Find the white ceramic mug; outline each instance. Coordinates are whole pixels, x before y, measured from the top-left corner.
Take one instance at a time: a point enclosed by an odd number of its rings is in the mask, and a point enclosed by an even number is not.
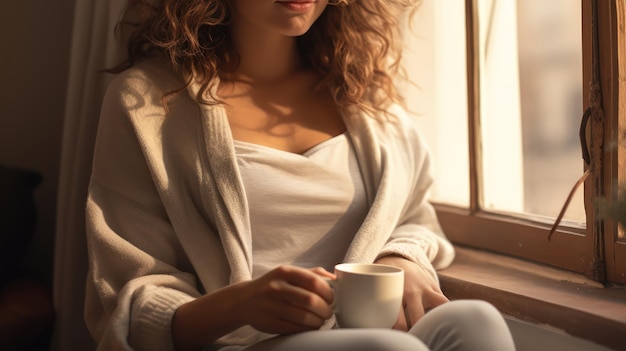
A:
[[[334,299],[333,306],[338,326],[342,328],[391,328],[395,324],[401,308],[404,282],[404,273],[402,269],[397,267],[379,264],[343,263],[335,266],[336,280],[327,280],[334,290]]]

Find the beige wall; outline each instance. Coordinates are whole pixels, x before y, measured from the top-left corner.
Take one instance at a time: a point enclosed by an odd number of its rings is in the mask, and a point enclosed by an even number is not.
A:
[[[74,0],[20,0],[16,1],[2,1],[0,5],[0,164],[34,170],[42,174],[43,181],[36,191],[36,203],[38,207],[38,227],[28,256],[36,262],[30,265],[46,279],[51,279],[57,188],[69,55],[73,17]]]

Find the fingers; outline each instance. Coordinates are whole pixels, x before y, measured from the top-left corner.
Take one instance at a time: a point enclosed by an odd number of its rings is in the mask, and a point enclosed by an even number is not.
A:
[[[285,285],[280,288],[280,292],[277,291],[277,296],[280,296],[281,300],[301,310],[311,312],[323,319],[322,321],[331,317],[333,312],[328,302],[325,301],[321,296],[301,287],[289,284],[285,282]]]
[[[289,266],[281,266],[268,273],[269,279],[268,287],[273,290],[271,294],[278,297],[283,301],[291,305],[304,310],[312,312],[324,319],[329,319],[332,315],[332,310],[330,306],[333,299],[333,293],[328,283],[319,275],[314,271],[297,267]],[[316,270],[321,274],[324,273],[320,270]]]
[[[405,331],[405,332],[409,330],[409,327],[406,318],[404,309],[402,308],[399,313],[398,319],[397,320],[393,327],[393,329],[395,329],[401,331]]]
[[[425,313],[449,301],[449,299],[440,291],[431,291],[423,294],[423,302]]]
[[[320,317],[316,314],[289,304],[274,303],[270,305],[267,305],[260,309],[261,313],[255,313],[255,316],[250,320],[250,324],[263,332],[275,334],[286,334],[316,329],[324,323],[324,319]]]
[[[332,303],[333,297],[333,292],[329,285],[322,277],[327,277],[333,279],[336,277],[332,274],[320,267],[311,269],[312,270],[289,266],[281,266],[272,271],[277,275],[292,285],[299,287],[318,295],[328,304]]]
[[[418,320],[422,318],[425,312],[421,299],[417,298],[418,299],[411,299],[403,302],[397,321],[393,328],[399,330],[404,331],[408,331]]]
[[[406,330],[408,330],[418,321],[424,316],[425,310],[423,306],[423,302],[421,300],[417,300],[412,303],[408,303],[403,306],[403,310],[405,319],[406,326]]]
[[[393,256],[386,256],[377,260],[376,262],[398,266],[404,270],[405,274],[405,279],[403,308],[399,316],[395,327],[404,330],[410,329],[415,323],[423,317],[426,312],[448,301],[444,294],[442,293],[438,283],[426,268],[420,266],[413,262],[401,257]]]
[[[421,296],[416,296],[413,299],[409,298],[404,301],[398,319],[394,328],[400,330],[407,331],[429,311],[436,307],[450,301],[439,290],[430,290],[430,289],[422,292]]]
[[[328,271],[322,267],[314,267],[316,268],[312,268],[309,270],[323,278],[334,279],[336,279],[336,275]]]
[[[423,317],[425,313],[423,304],[422,300],[417,300],[413,301],[409,301],[405,304],[403,304],[402,309],[401,315],[404,317],[402,322],[403,330],[408,330]]]
[[[272,271],[261,277],[249,282],[242,283],[243,288],[247,291],[245,300],[239,312],[247,324],[251,325],[257,329],[268,333],[283,334],[320,328],[326,320],[332,316],[332,311],[328,303],[319,295],[301,286],[314,286],[319,285],[330,289],[325,281],[314,273],[304,269],[293,269],[293,267],[284,267]]]
[[[294,325],[294,329],[310,329],[319,328],[324,322],[324,321],[332,316],[332,312],[322,307],[320,298],[311,297],[313,294],[305,294],[289,292],[282,290],[282,303],[273,304],[274,314],[277,319]]]

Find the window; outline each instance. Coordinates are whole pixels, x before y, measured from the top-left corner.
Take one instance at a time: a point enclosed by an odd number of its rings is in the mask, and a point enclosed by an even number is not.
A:
[[[625,0],[573,2],[569,0],[423,0],[419,11],[405,32],[407,74],[414,84],[405,86],[409,110],[414,112],[434,155],[436,178],[432,196],[445,232],[454,243],[498,252],[570,270],[600,281],[626,283],[626,239],[620,226],[615,221],[597,216],[598,199],[616,200],[617,189],[626,187],[626,68]],[[575,192],[558,228],[548,241],[550,231],[573,186],[586,170],[588,175],[582,186]],[[590,155],[590,164],[583,159],[579,133],[583,114],[589,107],[593,115],[584,125],[584,143]],[[589,103],[590,83],[599,78],[602,95],[602,106]],[[459,181],[461,175],[466,175],[467,182]],[[593,62],[599,65],[594,75]],[[604,112],[604,118],[598,118],[598,112]]]

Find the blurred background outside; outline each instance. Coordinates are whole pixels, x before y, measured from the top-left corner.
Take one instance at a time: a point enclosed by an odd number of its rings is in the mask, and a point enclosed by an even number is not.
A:
[[[583,113],[582,76],[581,3],[573,0],[481,0],[478,7],[481,121],[483,194],[481,199],[482,207],[489,211],[519,214],[537,220],[551,223],[558,214],[571,188],[584,171],[578,136],[579,123]],[[465,0],[424,0],[421,8],[405,31],[405,43],[408,51],[404,64],[413,83],[404,85],[409,109],[413,112],[433,153],[436,171],[436,182],[432,196],[433,201],[467,207],[469,202],[469,186],[467,120],[467,97],[465,27]],[[570,224],[583,227],[585,220],[582,188],[577,191],[564,219]]]

